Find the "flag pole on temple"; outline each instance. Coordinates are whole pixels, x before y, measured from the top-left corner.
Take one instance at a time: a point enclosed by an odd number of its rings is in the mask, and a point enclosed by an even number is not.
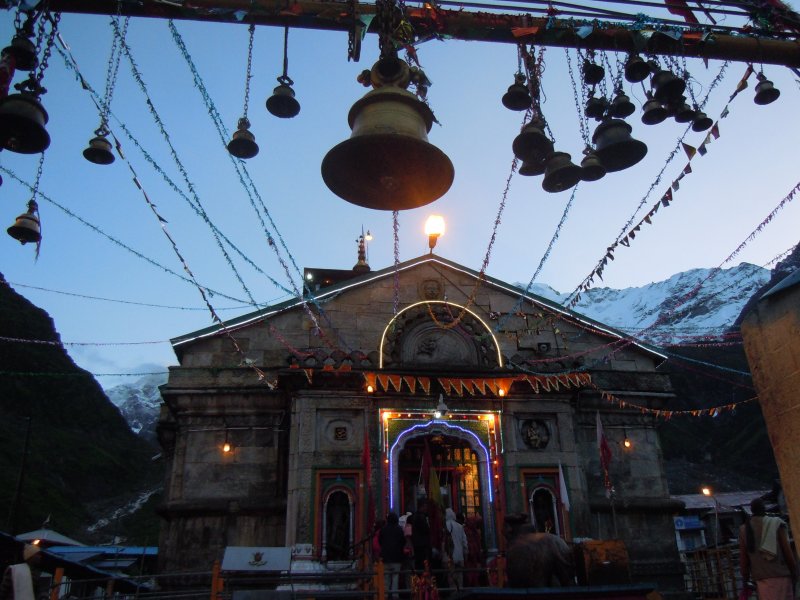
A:
[[[596,416],[597,442],[606,497],[610,500],[613,527],[615,539],[619,538],[615,508],[615,491],[610,478],[610,465],[612,453],[603,429],[602,422],[598,410]]]

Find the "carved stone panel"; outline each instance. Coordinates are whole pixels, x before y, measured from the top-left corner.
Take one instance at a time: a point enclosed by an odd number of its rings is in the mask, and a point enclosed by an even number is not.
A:
[[[360,448],[360,440],[363,440],[363,413],[355,411],[337,411],[319,410],[317,414],[316,440],[318,450],[327,450],[332,452],[356,450]]]
[[[551,422],[543,418],[525,418],[519,420],[519,434],[525,447],[534,450],[542,450],[548,448],[555,433],[555,423]]]

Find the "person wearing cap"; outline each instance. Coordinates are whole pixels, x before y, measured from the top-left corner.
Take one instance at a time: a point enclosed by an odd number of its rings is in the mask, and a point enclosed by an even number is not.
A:
[[[25,544],[23,551],[23,562],[8,566],[5,571],[0,586],[0,600],[36,600],[33,579],[32,566],[38,576],[38,570],[40,546],[31,544]]]

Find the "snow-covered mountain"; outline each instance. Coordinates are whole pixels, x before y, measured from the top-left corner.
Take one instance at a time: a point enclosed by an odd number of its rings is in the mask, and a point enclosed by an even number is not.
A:
[[[712,339],[721,337],[734,323],[748,300],[770,280],[770,270],[747,263],[742,263],[730,269],[694,269],[676,274],[666,280],[639,287],[622,289],[594,288],[584,292],[575,310],[595,320],[659,345],[673,344],[700,338]],[[118,407],[133,431],[151,441],[155,441],[155,431],[161,400],[158,386],[166,382],[166,375],[147,375],[132,383],[123,384],[106,390],[108,397]],[[567,302],[568,294],[558,292],[548,285],[536,283],[529,292],[559,303]],[[525,284],[516,284],[523,289]]]
[[[718,340],[735,321],[750,298],[769,281],[771,272],[767,269],[747,263],[741,263],[731,269],[694,269],[676,274],[666,280],[639,287],[622,289],[592,288],[584,292],[574,310],[595,320],[660,345],[673,344],[704,337]],[[533,284],[530,292],[563,304],[568,300],[568,294],[562,294],[544,284]]]
[[[133,431],[149,441],[156,442],[156,436],[155,431],[160,409],[161,401],[159,386],[167,382],[167,375],[145,375],[134,382],[118,385],[104,391],[113,404],[117,406],[123,416]]]

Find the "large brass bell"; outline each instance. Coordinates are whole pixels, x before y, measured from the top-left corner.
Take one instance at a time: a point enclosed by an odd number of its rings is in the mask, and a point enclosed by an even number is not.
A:
[[[665,103],[680,97],[684,93],[686,86],[686,82],[669,71],[661,69],[654,74],[651,80],[651,85],[655,98]]]
[[[22,71],[32,71],[37,67],[38,63],[35,44],[24,34],[18,33],[12,40],[11,45],[3,49],[2,53],[10,55],[14,60],[14,69]]]
[[[606,172],[606,169],[593,151],[588,151],[581,163],[581,180],[589,182],[598,180],[605,176]]]
[[[542,182],[542,187],[546,192],[555,193],[564,191],[575,186],[581,181],[582,169],[571,161],[571,155],[564,152],[554,152],[548,157],[545,172],[545,176]]]
[[[631,102],[629,97],[621,90],[619,90],[610,105],[610,113],[612,117],[619,118],[624,118],[629,116],[635,112],[635,105]]]
[[[698,132],[705,131],[713,126],[713,120],[709,117],[703,111],[697,110],[694,118],[691,127],[693,131]]]
[[[668,111],[671,112],[674,119],[677,123],[688,123],[694,120],[696,113],[685,101],[680,101],[668,107]]]
[[[641,118],[642,122],[647,125],[653,125],[661,123],[667,118],[668,114],[661,102],[652,97],[652,94],[648,92],[648,99],[643,106],[643,112]]]
[[[526,79],[522,73],[515,74],[515,82],[510,86],[502,98],[502,104],[510,110],[521,111],[531,108],[532,100],[530,93],[525,83]]]
[[[351,138],[333,147],[324,157],[321,168],[323,179],[331,191],[348,202],[364,207],[382,210],[400,210],[416,208],[431,203],[446,193],[454,180],[454,168],[448,157],[438,148],[427,141],[427,134],[431,129],[434,118],[432,111],[412,93],[403,88],[408,84],[408,76],[399,78],[400,85],[386,81],[396,81],[395,71],[408,72],[408,65],[400,59],[380,59],[372,69],[379,86],[370,91],[353,105],[348,114],[348,122],[352,130]]]
[[[234,156],[241,159],[247,159],[252,158],[258,154],[259,148],[255,141],[255,136],[249,131],[250,123],[245,116],[238,121],[238,126],[237,131],[233,134],[232,139],[227,146],[229,153]]]
[[[585,59],[583,66],[583,76],[584,82],[588,85],[595,85],[601,82],[605,76],[605,71],[602,66]]]
[[[520,159],[525,163],[534,163],[543,161],[549,154],[553,152],[554,146],[553,141],[548,138],[544,131],[545,124],[543,120],[539,118],[534,118],[522,128],[520,134],[516,137],[512,143],[512,149],[516,157]]]
[[[7,229],[7,233],[22,244],[30,243],[38,243],[41,239],[41,230],[37,203],[33,200],[28,201],[28,211],[22,214],[17,217],[14,224]]]
[[[756,74],[759,82],[756,86],[755,91],[754,102],[759,105],[765,105],[774,102],[780,95],[780,90],[774,87],[773,82],[767,79],[763,73]]]
[[[626,80],[632,83],[637,83],[643,81],[650,75],[651,71],[650,65],[638,55],[631,55],[626,62],[624,69],[624,72]]]
[[[518,171],[520,175],[527,176],[537,176],[545,173],[547,161],[545,156],[540,159],[536,159],[528,161],[523,161]]]
[[[592,141],[595,145],[595,153],[608,172],[619,171],[631,167],[643,159],[647,152],[646,144],[631,137],[632,127],[624,121],[616,119],[608,119],[600,124],[593,134]]]
[[[89,146],[83,152],[83,156],[90,162],[101,165],[107,165],[113,163],[115,159],[112,149],[112,145],[105,136],[102,131],[98,130],[95,137],[89,141]]]
[[[25,154],[32,154],[42,152],[50,146],[50,137],[44,126],[48,121],[48,115],[36,96],[29,93],[23,92],[0,99],[0,146],[13,152]]]
[[[279,85],[273,89],[273,94],[266,102],[266,109],[273,115],[280,118],[294,118],[300,111],[300,105],[295,97],[295,93],[291,86],[293,82],[288,78],[278,77]]]
[[[592,94],[587,101],[585,109],[585,114],[587,118],[592,118],[597,120],[601,120],[609,106],[608,101],[603,97],[596,97]]]

